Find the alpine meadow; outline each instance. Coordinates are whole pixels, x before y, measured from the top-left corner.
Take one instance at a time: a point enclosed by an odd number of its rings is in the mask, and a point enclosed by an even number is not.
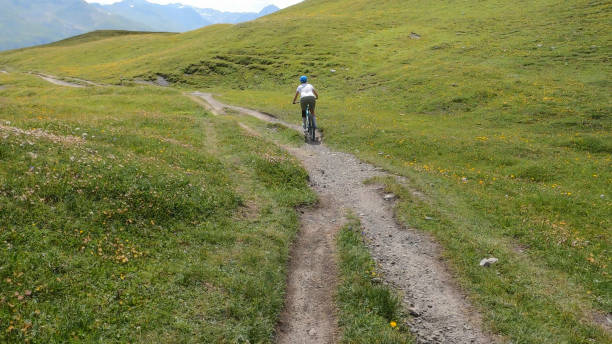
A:
[[[322,246],[335,257],[322,266],[327,280],[307,285],[331,296],[330,339],[324,342],[320,328],[302,320],[304,343],[612,343],[612,116],[612,5],[609,1],[393,0],[308,0],[247,23],[214,25],[181,34],[101,30],[39,47],[0,52],[0,343],[281,343],[291,328],[292,297],[303,295],[292,284],[300,244],[316,221],[325,220],[327,231],[305,245],[314,257]],[[444,323],[435,306],[421,308],[416,294],[429,292],[405,287],[419,283],[392,274],[402,261],[380,256],[378,229],[390,243],[412,233],[437,248],[425,254],[442,267],[440,294],[452,289],[467,306],[455,311],[470,321],[458,329]],[[291,104],[300,75],[306,75],[320,94],[316,113],[321,144],[305,144],[294,127],[303,125],[298,106]],[[394,228],[372,229],[371,214],[346,204],[363,190],[377,190],[385,206],[371,205]],[[368,176],[333,199],[325,194],[344,178],[349,186],[358,178],[352,168]],[[344,172],[313,163],[316,156],[333,156],[329,161],[350,161]],[[475,338],[445,335],[474,329],[483,336]],[[417,251],[389,251],[409,260]],[[74,87],[50,83],[39,76],[46,76]],[[478,263],[493,256],[497,261],[486,267]],[[227,105],[219,110],[206,94]]]

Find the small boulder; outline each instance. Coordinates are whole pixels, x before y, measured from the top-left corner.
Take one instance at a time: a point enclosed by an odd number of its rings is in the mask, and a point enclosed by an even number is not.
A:
[[[391,201],[395,199],[396,197],[397,196],[391,193],[388,193],[383,196],[383,199],[386,201]]]
[[[413,316],[414,317],[418,317],[422,314],[421,313],[416,307],[409,307],[408,310],[409,314]]]
[[[498,259],[493,257],[489,258],[486,258],[481,260],[479,264],[483,267],[487,267],[498,262]]]

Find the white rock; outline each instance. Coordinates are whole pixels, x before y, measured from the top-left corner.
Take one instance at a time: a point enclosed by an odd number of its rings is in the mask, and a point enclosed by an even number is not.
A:
[[[497,260],[499,259],[492,257],[490,258],[486,258],[481,260],[480,262],[480,266],[485,267],[487,267],[499,261]]]
[[[389,201],[393,200],[397,197],[394,194],[390,193],[389,194],[385,194],[383,198],[385,199],[383,200]]]

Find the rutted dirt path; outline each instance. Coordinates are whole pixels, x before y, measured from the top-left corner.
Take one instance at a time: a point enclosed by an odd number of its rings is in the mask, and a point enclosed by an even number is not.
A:
[[[313,289],[312,285],[324,280],[335,261],[312,257],[335,250],[333,234],[346,211],[350,209],[360,217],[374,259],[378,262],[387,282],[404,292],[404,306],[418,316],[413,317],[408,324],[419,343],[492,343],[496,341],[482,331],[480,319],[458,288],[440,260],[439,247],[429,236],[417,230],[403,228],[394,220],[392,203],[384,200],[379,186],[365,185],[363,181],[376,176],[389,175],[372,165],[360,161],[352,155],[333,151],[324,145],[304,145],[300,147],[284,147],[292,154],[298,158],[309,172],[312,186],[318,193],[322,201],[319,208],[305,212],[303,219],[303,230],[295,247],[290,268],[288,297],[278,337],[280,343],[332,343],[334,337],[316,337],[328,328],[335,328],[335,323],[323,326],[316,322],[310,322],[322,310],[311,306],[334,301],[328,298],[335,290],[334,283],[320,284],[326,292],[309,296],[305,293]],[[227,106],[215,100],[210,94],[195,93],[191,95],[207,101],[209,109],[220,115],[227,108],[273,123],[279,123],[301,131],[298,125],[290,125],[268,115],[251,110],[233,106]],[[321,228],[324,236],[305,232],[304,228],[309,229]],[[334,320],[330,318],[322,322]]]
[[[78,88],[82,88],[86,86],[84,86],[80,84],[74,83],[69,82],[58,79],[52,76],[41,74],[35,73],[34,75],[38,76],[44,80],[56,85],[69,87]]]
[[[215,112],[216,114],[220,114],[224,113],[225,109],[229,109],[237,112],[251,116],[267,122],[279,124],[301,132],[302,130],[301,126],[287,123],[269,115],[253,110],[241,107],[231,105],[227,105],[220,102],[215,99],[211,94],[207,93],[198,92],[194,92],[190,94],[205,101],[203,105],[211,111]]]
[[[335,234],[340,225],[339,220],[343,218],[343,214],[334,204],[335,200],[322,195],[319,204],[314,208],[305,210],[301,218],[301,229],[297,239],[292,247],[287,284],[287,292],[284,311],[281,315],[281,321],[278,327],[277,344],[306,344],[310,343],[329,344],[335,343],[338,335],[334,297],[337,273],[337,268],[335,256]]]

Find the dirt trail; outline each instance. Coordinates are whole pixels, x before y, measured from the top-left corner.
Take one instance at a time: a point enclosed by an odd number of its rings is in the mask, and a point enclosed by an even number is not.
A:
[[[290,124],[280,120],[270,115],[246,108],[224,104],[216,100],[211,94],[207,93],[198,92],[194,92],[190,95],[197,97],[204,100],[207,104],[203,105],[206,107],[211,111],[212,111],[216,114],[224,114],[226,109],[228,109],[257,118],[266,122],[279,124],[301,132],[302,131],[302,127],[298,125]]]
[[[86,86],[83,85],[60,80],[52,76],[41,74],[39,74],[35,73],[34,75],[38,76],[44,80],[56,85],[70,87],[78,88],[82,88]]]
[[[285,307],[278,327],[277,344],[307,344],[311,343],[326,344],[336,343],[338,334],[334,296],[337,274],[337,267],[335,253],[335,234],[341,223],[339,222],[343,217],[341,210],[336,207],[334,199],[322,195],[318,207],[311,209],[306,209],[301,217],[301,230],[293,246],[290,260]]]
[[[304,145],[300,147],[284,147],[300,160],[309,173],[312,185],[323,201],[315,213],[306,213],[302,221],[310,221],[303,228],[330,228],[330,221],[341,221],[345,210],[349,209],[359,215],[373,257],[379,264],[386,281],[403,292],[405,308],[415,315],[408,324],[419,343],[493,343],[497,340],[483,332],[478,314],[469,304],[440,260],[439,247],[429,236],[417,230],[403,228],[393,219],[393,202],[385,201],[379,186],[366,185],[362,182],[372,177],[389,175],[379,168],[361,161],[349,154],[333,151],[324,145]],[[300,259],[312,259],[311,254],[302,258],[301,250],[311,253],[332,244],[324,240],[316,241],[305,233],[296,244],[289,277],[290,283],[286,309],[282,319],[279,343],[327,343],[307,335],[312,327],[315,333],[321,329],[305,323],[308,316],[303,313],[314,312],[308,306],[291,306],[317,304],[327,301],[317,299],[301,300],[293,298],[306,297],[303,293],[292,293],[291,281],[295,279],[299,285],[307,285],[318,278],[317,274],[324,274],[331,260],[304,261],[302,265],[309,269],[308,274],[293,265]],[[227,106],[217,101],[209,94],[199,93],[193,95],[205,100],[214,111],[221,114],[227,108],[274,123],[280,123],[301,131],[299,126],[287,124],[277,119],[256,111],[233,106]],[[284,331],[292,332],[293,341],[285,341],[289,336]],[[324,289],[335,289],[332,284],[323,284]],[[326,216],[316,216],[316,212],[326,212]]]

